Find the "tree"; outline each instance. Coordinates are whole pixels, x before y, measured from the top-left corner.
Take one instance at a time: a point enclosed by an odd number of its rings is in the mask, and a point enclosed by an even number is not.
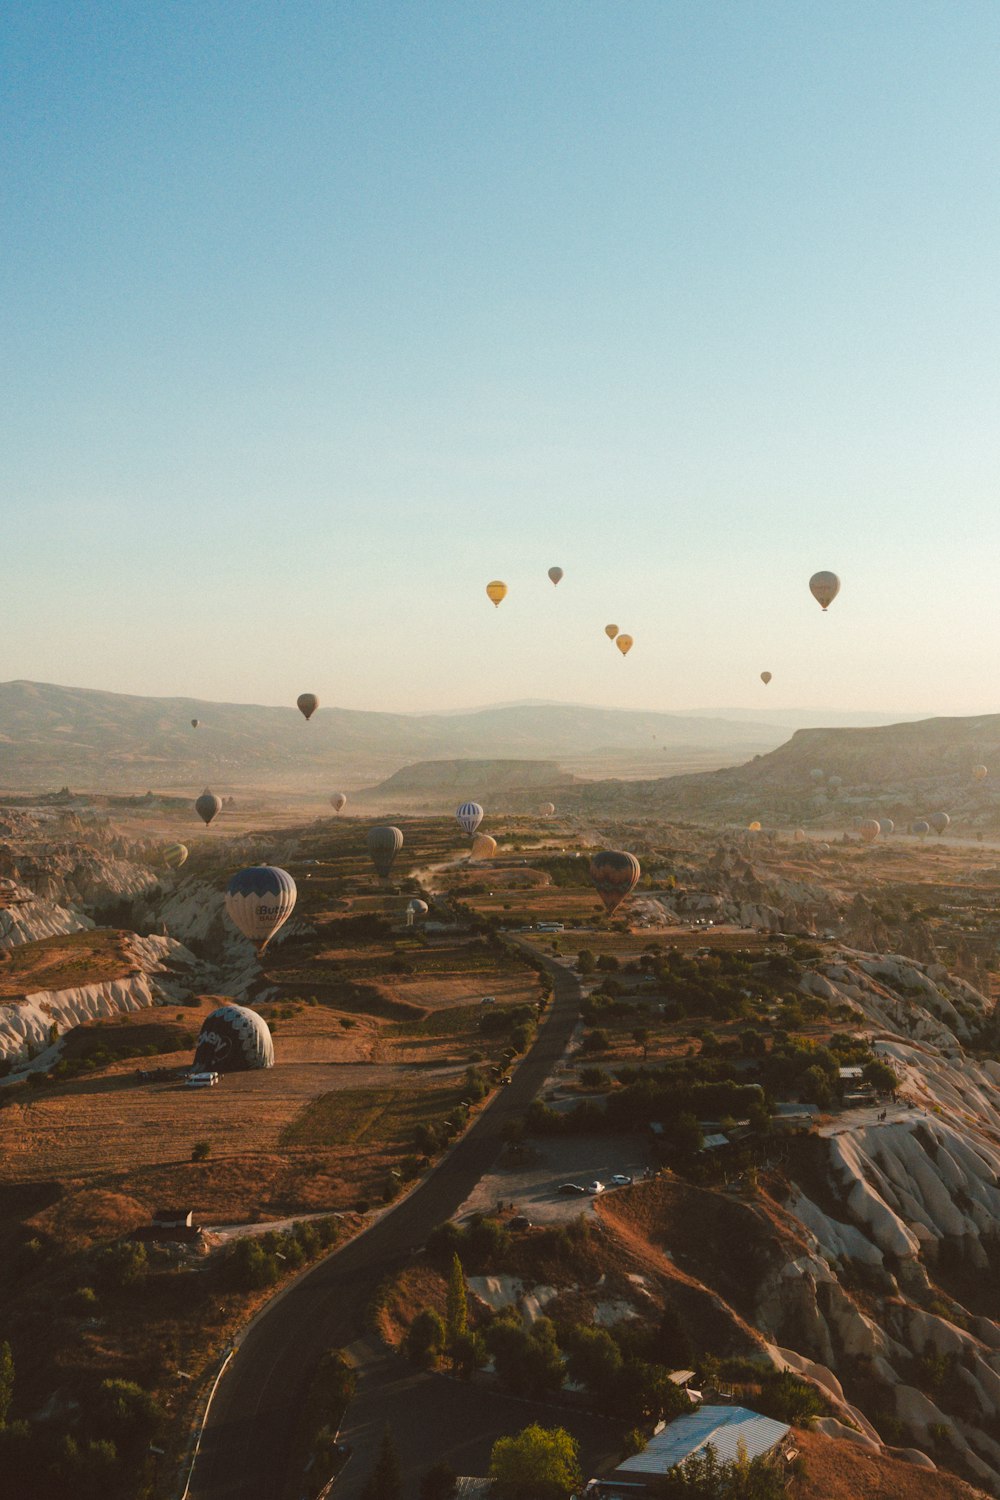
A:
[[[811,1101],[821,1108],[828,1108],[832,1099],[832,1093],[829,1080],[823,1069],[816,1064],[806,1069],[801,1079],[800,1087],[807,1100]]]
[[[596,965],[595,957],[592,950],[584,949],[579,952],[577,956],[577,969],[581,975],[589,975],[594,972]]]
[[[583,1385],[599,1399],[605,1398],[613,1391],[614,1383],[621,1370],[622,1364],[621,1354],[615,1341],[605,1328],[582,1326],[574,1331],[567,1367],[569,1376],[573,1381]]]
[[[388,1426],[383,1431],[378,1459],[361,1492],[361,1500],[402,1500],[402,1479],[398,1454]]]
[[[532,1424],[517,1435],[498,1439],[492,1449],[489,1471],[501,1500],[564,1500],[582,1484],[577,1443],[563,1428],[546,1429],[537,1424]]]
[[[891,1067],[880,1059],[876,1059],[866,1063],[863,1068],[863,1075],[864,1081],[870,1084],[880,1093],[889,1093],[894,1091],[898,1085],[897,1077]]]
[[[209,1141],[205,1140],[200,1140],[192,1147],[191,1158],[192,1162],[200,1162],[208,1159],[211,1152],[211,1146]]]
[[[145,1451],[151,1441],[158,1436],[164,1424],[165,1414],[155,1397],[134,1382],[121,1379],[106,1379],[99,1385],[97,1410],[95,1415],[103,1437],[111,1441],[118,1452],[134,1461]]]
[[[672,1121],[665,1124],[665,1133],[669,1146],[679,1155],[685,1157],[693,1156],[703,1148],[703,1135],[697,1118],[691,1112],[682,1112]]]
[[[421,1477],[419,1487],[419,1500],[450,1500],[455,1493],[457,1476],[453,1467],[443,1459],[431,1466]]]
[[[632,1030],[632,1037],[636,1044],[642,1048],[643,1061],[647,1060],[651,1034],[649,1028],[641,1026]]]
[[[404,1352],[415,1363],[425,1368],[431,1365],[444,1348],[445,1342],[445,1326],[439,1314],[433,1309],[427,1308],[420,1311],[413,1320],[404,1340]]]
[[[0,1344],[0,1429],[6,1426],[13,1397],[15,1375],[13,1353],[11,1346],[7,1340]]]
[[[468,1304],[466,1284],[461,1261],[456,1252],[452,1258],[447,1295],[445,1324],[448,1349],[453,1350],[459,1341],[466,1334],[468,1326]]]
[[[506,1318],[499,1318],[489,1325],[485,1332],[485,1343],[494,1360],[501,1384],[514,1395],[538,1398],[560,1388],[563,1377],[563,1365],[553,1326],[549,1319],[539,1318],[527,1333],[518,1323]]]

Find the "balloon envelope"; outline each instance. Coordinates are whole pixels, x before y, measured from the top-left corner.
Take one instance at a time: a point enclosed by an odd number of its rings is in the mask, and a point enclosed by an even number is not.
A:
[[[194,1071],[231,1072],[274,1067],[274,1052],[272,1038],[266,1023],[257,1012],[235,1004],[226,1004],[210,1012],[205,1019],[197,1041],[193,1067]]]
[[[809,582],[809,588],[814,597],[820,604],[824,613],[837,596],[841,586],[838,576],[833,572],[822,570],[813,575]]]
[[[482,806],[475,802],[469,801],[460,805],[456,812],[456,817],[460,827],[465,833],[470,835],[474,833],[482,821],[484,814]]]
[[[407,905],[406,910],[415,917],[426,915],[429,910],[428,904],[421,899],[417,898],[412,898]]]
[[[402,831],[394,825],[379,825],[370,829],[367,836],[367,844],[370,857],[378,875],[383,879],[387,878],[396,857],[404,842]]]
[[[221,799],[207,790],[195,800],[195,809],[207,827],[220,811],[222,807]]]
[[[486,591],[489,598],[497,608],[505,597],[508,591],[507,585],[503,582],[498,580],[493,580],[486,587]]]
[[[765,685],[769,684],[772,679],[772,673],[768,671],[763,671],[760,675],[761,680]]]
[[[974,778],[977,780],[984,780],[988,775],[988,768],[984,765],[980,764],[975,766],[972,773]]]
[[[180,843],[174,843],[166,847],[163,852],[164,863],[170,868],[175,869],[180,868],[186,861],[188,857],[188,850],[186,846]]]
[[[619,632],[619,627],[615,624],[609,624],[605,626],[605,632],[609,639],[614,640]]]
[[[317,696],[311,693],[302,693],[297,699],[297,707],[307,721],[313,716],[319,705],[319,701]]]
[[[471,848],[471,859],[488,859],[494,856],[498,847],[496,839],[489,835],[479,834],[474,838]]]
[[[924,820],[917,820],[911,826],[912,833],[922,837],[930,832],[930,823]]]
[[[927,821],[932,829],[939,834],[943,834],[949,825],[951,820],[949,815],[943,812],[935,812],[928,817]]]
[[[757,832],[761,831],[761,823],[758,821],[753,821],[748,826],[748,830],[752,832]]]
[[[193,728],[198,728],[201,721],[195,718],[190,721]]]
[[[270,866],[256,866],[241,870],[230,879],[225,896],[226,911],[235,926],[263,952],[270,940],[290,916],[295,905],[297,893],[294,879],[282,868]]]
[[[330,799],[330,805],[334,808],[335,812],[340,813],[346,805],[347,801],[346,794],[339,792],[332,795]]]
[[[893,833],[895,827],[894,820],[888,818],[878,819],[880,833],[885,836]]]
[[[638,859],[630,853],[622,851],[602,851],[591,858],[589,870],[591,880],[609,914],[613,913],[635,887],[641,876],[641,869]]]
[[[859,830],[860,836],[864,842],[871,843],[878,839],[881,829],[878,821],[874,819],[866,819],[861,824]]]
[[[555,813],[555,805],[551,802],[543,802],[541,805],[539,810],[542,816],[546,817],[551,816]]]
[[[615,644],[623,656],[627,655],[634,643],[633,639],[630,635],[623,633],[619,633],[615,640]]]
[[[803,829],[796,829],[793,836],[795,842],[799,842],[800,843],[806,840],[807,836]]]
[[[563,569],[559,567],[555,566],[548,569],[548,576],[554,585],[558,584],[564,575]]]

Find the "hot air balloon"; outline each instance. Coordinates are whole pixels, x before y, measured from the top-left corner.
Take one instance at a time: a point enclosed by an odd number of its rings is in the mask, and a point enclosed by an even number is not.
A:
[[[609,914],[613,914],[616,909],[635,887],[641,876],[641,869],[638,859],[630,853],[621,851],[603,851],[593,856],[589,868],[590,878]]]
[[[951,820],[949,815],[943,812],[935,812],[929,816],[927,820],[930,826],[938,835],[942,835],[949,825]]]
[[[793,837],[795,842],[800,843],[806,840],[807,836],[804,830],[800,828],[795,830]]]
[[[220,811],[223,805],[221,799],[206,789],[195,801],[195,809],[206,825],[210,824]]]
[[[219,1007],[207,1015],[196,1043],[193,1072],[230,1072],[269,1068],[274,1066],[274,1052],[272,1038],[267,1024],[257,1012],[245,1007],[231,1003]]]
[[[496,839],[489,835],[479,833],[472,841],[470,858],[476,860],[493,858],[498,848]]]
[[[419,898],[413,898],[407,903],[406,910],[406,921],[408,926],[412,925],[419,917],[426,916],[429,910],[428,904]]]
[[[752,821],[748,826],[748,831],[753,832],[760,832],[762,826],[759,821]]]
[[[862,840],[867,843],[872,843],[878,839],[881,831],[880,826],[878,821],[874,819],[867,819],[861,822],[859,829],[859,833]]]
[[[297,707],[307,721],[313,716],[319,705],[319,701],[317,696],[311,693],[302,693],[297,699]]]
[[[368,851],[378,875],[383,879],[387,879],[395,859],[404,842],[402,831],[393,825],[379,825],[370,829],[367,836]]]
[[[198,729],[200,721],[201,720],[194,718],[190,721],[192,728]]]
[[[841,586],[839,577],[831,571],[819,571],[812,576],[809,582],[810,591],[825,612],[838,594]]]
[[[500,604],[506,596],[508,589],[507,585],[503,582],[498,580],[493,580],[486,586],[486,590],[488,597],[493,603],[495,607],[499,607]]]
[[[809,772],[810,779],[817,783],[823,780],[825,774],[823,770],[818,768],[815,768]]]
[[[887,836],[893,833],[895,827],[894,820],[887,818],[878,819],[880,831],[883,836]]]
[[[772,679],[772,673],[769,671],[763,671],[760,675],[761,681],[766,685],[768,685]]]
[[[460,805],[456,812],[456,817],[460,827],[466,834],[472,835],[480,825],[484,815],[483,807],[476,802],[468,801]]]
[[[544,817],[549,817],[555,814],[555,805],[551,802],[543,802],[540,806],[540,814]]]
[[[554,585],[558,585],[564,574],[563,569],[559,567],[555,566],[549,568],[547,575]]]
[[[166,846],[162,853],[163,862],[171,869],[178,869],[185,863],[188,857],[188,848],[179,842]]]
[[[233,875],[226,890],[225,901],[226,912],[237,928],[258,947],[259,953],[263,954],[269,942],[290,916],[295,905],[297,893],[294,879],[283,869],[272,866],[257,866],[244,869]]]
[[[924,820],[917,820],[911,826],[911,832],[923,839],[930,831],[930,823]]]
[[[609,624],[605,626],[605,633],[609,639],[614,640],[619,632],[619,627],[615,624]]]
[[[332,795],[330,799],[330,803],[336,813],[340,813],[346,805],[347,801],[346,794],[339,792]]]
[[[624,657],[626,656],[634,644],[633,639],[630,635],[622,633],[617,635],[615,640],[615,644]]]
[[[981,764],[974,766],[972,773],[974,779],[982,781],[988,777],[988,770],[986,766]]]

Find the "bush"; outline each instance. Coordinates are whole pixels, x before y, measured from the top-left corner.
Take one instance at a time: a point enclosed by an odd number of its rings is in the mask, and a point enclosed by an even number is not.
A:
[[[98,1284],[107,1289],[116,1290],[132,1286],[144,1276],[148,1268],[148,1257],[145,1245],[135,1241],[122,1241],[99,1249],[93,1260],[93,1267]]]
[[[256,1238],[246,1237],[237,1240],[223,1263],[222,1271],[225,1282],[234,1290],[245,1292],[265,1288],[275,1284],[280,1276],[276,1255],[268,1250]]]
[[[786,1369],[766,1381],[754,1403],[755,1407],[762,1414],[784,1422],[803,1425],[823,1411],[823,1402],[814,1387],[801,1380]]]
[[[427,1308],[420,1311],[416,1316],[407,1331],[403,1346],[405,1355],[422,1368],[429,1368],[443,1351],[445,1342],[445,1330],[443,1321],[438,1313],[432,1309]]]
[[[191,1160],[194,1162],[199,1162],[207,1160],[211,1153],[211,1146],[209,1141],[205,1140],[200,1140],[194,1144],[191,1154]]]

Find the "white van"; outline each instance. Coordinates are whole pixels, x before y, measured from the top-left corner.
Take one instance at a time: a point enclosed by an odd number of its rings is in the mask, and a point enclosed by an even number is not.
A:
[[[220,1076],[218,1072],[201,1072],[189,1074],[185,1081],[187,1087],[210,1087],[218,1084],[220,1080]]]

